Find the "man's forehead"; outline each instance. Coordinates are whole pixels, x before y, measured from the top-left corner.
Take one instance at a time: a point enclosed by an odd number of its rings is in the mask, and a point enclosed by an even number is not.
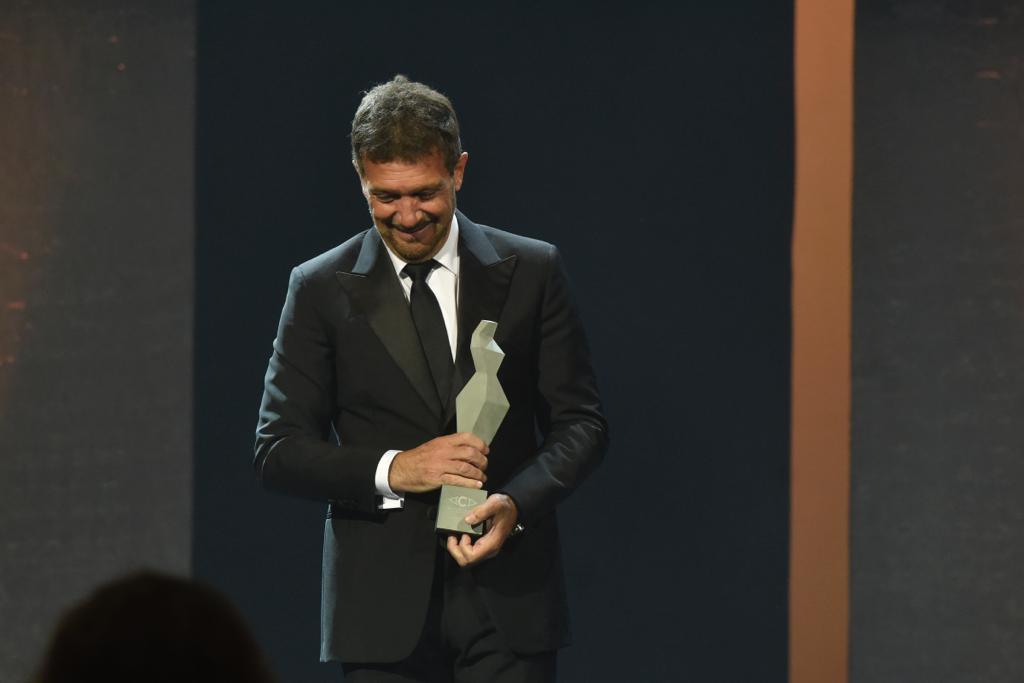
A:
[[[438,158],[428,157],[415,161],[395,160],[379,162],[364,159],[362,179],[370,189],[378,188],[401,189],[412,191],[418,188],[425,189],[443,186],[452,175]]]
[[[393,166],[408,166],[437,167],[444,169],[446,166],[444,157],[440,151],[435,149],[430,152],[413,156],[409,156],[400,154],[395,156],[388,157],[367,155],[363,155],[360,160],[361,164],[364,168],[369,165],[380,166],[384,165]]]

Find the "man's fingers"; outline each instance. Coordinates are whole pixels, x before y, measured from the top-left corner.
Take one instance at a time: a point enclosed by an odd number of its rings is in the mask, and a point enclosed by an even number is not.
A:
[[[466,516],[465,521],[471,525],[474,525],[495,515],[499,511],[499,506],[494,497],[490,497],[480,505],[476,507]]]
[[[466,566],[468,560],[465,556],[462,549],[457,542],[455,535],[449,535],[447,541],[447,549],[450,554],[460,566]]]
[[[487,478],[483,471],[479,468],[468,462],[457,460],[448,463],[446,467],[447,471],[440,476],[440,482],[443,484],[455,485],[476,488],[482,488],[483,482],[486,482]]]
[[[469,535],[465,533],[461,535],[461,539],[459,543],[459,549],[463,554],[467,561],[471,561],[473,556],[473,540]]]
[[[458,446],[455,450],[453,455],[454,459],[472,464],[482,470],[486,469],[488,462],[488,458],[475,448],[468,446]]]
[[[443,484],[452,485],[480,489],[483,485],[482,481],[449,473],[447,473],[440,476],[440,483]]]
[[[478,451],[485,454],[489,452],[488,446],[477,436],[470,432],[462,432],[452,435],[454,445],[462,445],[469,446]]]
[[[450,473],[467,478],[478,480],[484,482],[486,481],[486,477],[482,470],[475,466],[467,462],[457,461],[452,467]]]
[[[504,535],[499,532],[492,531],[485,534],[475,540],[467,534],[462,534],[458,541],[454,535],[449,535],[446,543],[448,552],[462,568],[489,559],[498,553],[504,540]]]
[[[471,561],[476,562],[486,559],[488,559],[496,554],[500,548],[499,535],[495,533],[488,533],[478,538],[473,545],[470,557]]]
[[[468,564],[474,564],[491,558],[497,555],[501,548],[507,535],[493,527],[492,529],[482,536],[476,539],[468,549],[465,549],[465,553]]]

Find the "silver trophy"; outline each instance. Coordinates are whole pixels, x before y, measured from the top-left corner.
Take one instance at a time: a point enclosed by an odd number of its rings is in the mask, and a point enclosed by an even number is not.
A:
[[[509,409],[509,403],[497,378],[497,372],[505,355],[494,339],[498,323],[482,319],[471,337],[470,352],[474,362],[475,372],[456,398],[457,432],[472,432],[486,444],[490,444]],[[484,502],[488,495],[486,490],[444,484],[441,489],[436,526],[437,531],[447,533],[464,533],[476,536],[483,534],[485,530],[483,522],[471,526],[464,521],[465,516],[475,507]]]

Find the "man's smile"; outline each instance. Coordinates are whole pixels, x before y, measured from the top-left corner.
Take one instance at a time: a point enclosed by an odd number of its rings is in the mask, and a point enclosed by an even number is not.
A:
[[[415,236],[427,228],[435,225],[437,223],[433,220],[427,220],[410,227],[403,227],[392,223],[388,226],[398,232],[408,236]]]

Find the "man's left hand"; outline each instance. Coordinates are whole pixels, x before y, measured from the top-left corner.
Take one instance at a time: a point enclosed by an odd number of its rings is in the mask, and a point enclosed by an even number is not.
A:
[[[465,519],[467,523],[474,525],[485,520],[490,520],[489,530],[474,541],[468,534],[462,534],[460,540],[453,535],[448,536],[447,550],[461,567],[466,567],[494,557],[498,553],[518,521],[518,512],[515,502],[505,494],[497,493],[488,497],[485,502],[473,509]]]

